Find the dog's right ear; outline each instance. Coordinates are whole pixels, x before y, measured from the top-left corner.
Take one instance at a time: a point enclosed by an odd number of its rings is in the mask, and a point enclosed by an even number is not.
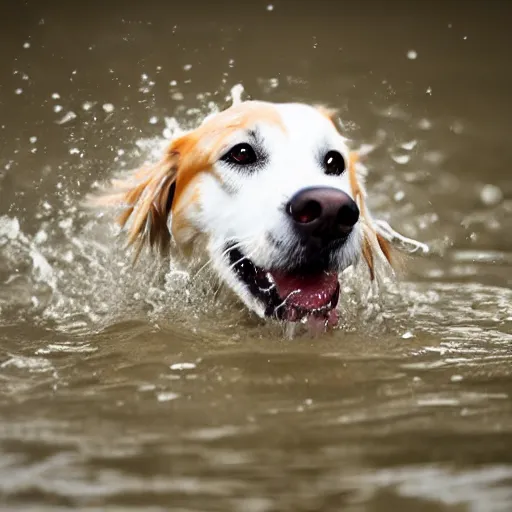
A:
[[[121,228],[127,227],[128,235],[128,245],[135,246],[135,261],[146,244],[151,248],[155,247],[164,255],[168,249],[171,238],[170,232],[167,224],[173,201],[176,183],[179,154],[174,151],[172,144],[161,159],[154,164],[145,166],[131,173],[125,178],[112,180],[111,185],[100,194],[88,199],[88,205],[93,206],[120,207],[121,211],[117,219]]]

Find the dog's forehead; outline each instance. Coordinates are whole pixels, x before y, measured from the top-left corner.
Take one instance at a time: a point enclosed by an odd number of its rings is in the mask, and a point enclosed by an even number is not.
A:
[[[204,132],[213,132],[243,129],[249,129],[258,124],[266,124],[278,127],[285,131],[283,121],[276,105],[271,103],[258,101],[247,101],[228,108],[225,110],[206,117],[197,131]]]
[[[281,132],[292,137],[299,135],[308,135],[309,137],[320,134],[338,134],[331,118],[331,112],[324,108],[298,103],[274,103],[258,101],[246,101],[206,118],[198,130],[205,135],[221,134],[227,135],[239,130],[247,131],[257,128],[265,131],[278,128]]]
[[[313,134],[319,130],[335,131],[335,127],[332,121],[330,111],[322,107],[317,107],[299,103],[285,103],[281,104],[276,104],[275,107],[289,132],[308,131]]]

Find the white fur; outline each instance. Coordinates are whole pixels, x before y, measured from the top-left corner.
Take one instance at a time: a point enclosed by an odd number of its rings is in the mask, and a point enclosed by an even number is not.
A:
[[[155,165],[142,168],[123,180],[118,180],[110,194],[100,200],[100,204],[121,205],[124,209],[119,219],[122,226],[129,229],[129,243],[136,243],[136,255],[145,244],[167,252],[172,238],[171,253],[176,256],[176,249],[202,267],[211,266],[221,281],[251,310],[261,317],[268,315],[291,321],[314,316],[313,320],[336,320],[331,314],[340,291],[335,276],[353,265],[363,256],[370,270],[369,277],[374,278],[374,254],[389,261],[389,252],[384,239],[399,240],[404,244],[414,242],[374,222],[364,202],[365,194],[363,178],[351,157],[346,139],[339,133],[326,110],[298,103],[276,104],[254,101],[240,102],[241,91],[233,91],[234,106],[224,111],[211,114],[194,130],[176,135],[163,156]],[[359,219],[346,236],[340,230],[330,234],[334,240],[307,239],[306,228],[299,219],[293,220],[286,206],[299,191],[315,187],[335,188],[354,200],[360,209]],[[223,157],[239,143],[247,143],[254,147],[259,158],[256,164],[247,166],[227,162]],[[345,161],[345,170],[337,175],[328,175],[324,158],[330,150],[340,153]],[[243,263],[234,268],[234,245],[240,252]],[[356,209],[342,194],[334,194],[352,208],[355,220]],[[324,217],[308,227],[317,229],[325,219],[330,223],[334,220]],[[201,261],[192,256],[199,254]]]
[[[340,135],[332,123],[315,108],[301,104],[276,104],[276,108],[286,130],[264,121],[246,128],[258,130],[262,145],[269,157],[267,162],[253,173],[247,173],[218,160],[214,165],[214,173],[201,174],[198,186],[200,206],[189,213],[189,219],[200,232],[209,234],[208,252],[213,266],[222,279],[241,299],[252,310],[260,316],[264,315],[264,306],[251,295],[233,273],[223,252],[227,241],[239,241],[242,252],[258,266],[266,269],[274,268],[290,257],[289,250],[293,236],[292,228],[283,207],[295,193],[306,187],[325,186],[337,188],[352,197],[348,170],[340,176],[327,176],[319,163],[323,151],[336,150],[343,155],[348,167],[349,153],[345,138]],[[361,253],[362,231],[359,221],[354,227],[352,233],[337,255],[337,266],[340,272],[357,261]],[[234,133],[216,157],[221,157],[223,152],[241,142],[249,142],[247,130],[243,129]],[[269,236],[282,242],[283,247],[277,247],[269,242]]]

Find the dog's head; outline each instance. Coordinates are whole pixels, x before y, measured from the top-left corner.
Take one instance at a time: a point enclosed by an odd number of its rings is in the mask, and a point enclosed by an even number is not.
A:
[[[364,202],[364,189],[345,139],[337,130],[328,109],[300,104],[277,104],[247,101],[210,116],[197,128],[173,140],[162,159],[156,164],[137,171],[127,179],[115,183],[116,191],[106,198],[108,202],[121,204],[124,208],[119,221],[129,229],[129,241],[141,247],[146,244],[168,251],[170,240],[184,254],[201,239],[205,244],[205,254],[221,281],[233,291],[245,305],[260,316],[292,321],[312,317],[334,323],[340,288],[338,274],[364,257],[373,280],[375,250],[390,260],[388,243],[375,229]]]

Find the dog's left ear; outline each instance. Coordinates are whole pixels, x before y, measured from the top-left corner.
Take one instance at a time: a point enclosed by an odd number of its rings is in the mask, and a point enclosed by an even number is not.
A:
[[[374,255],[375,251],[380,251],[392,268],[395,268],[395,258],[394,251],[390,243],[380,234],[376,232],[368,226],[364,233],[363,242],[363,246],[362,253],[369,270],[371,280],[375,280],[375,264]]]
[[[117,220],[122,229],[129,224],[128,231],[128,245],[135,245],[135,260],[137,259],[142,248],[147,245],[151,248],[156,247],[163,255],[167,251],[170,243],[171,237],[167,224],[175,192],[179,155],[170,145],[165,154],[157,163],[145,166],[135,171],[125,178],[113,180],[109,189],[103,194],[92,198],[87,202],[93,206],[107,206],[120,207],[121,211]]]
[[[375,251],[380,251],[392,268],[394,267],[395,260],[393,248],[387,239],[383,235],[379,233],[366,206],[364,186],[358,178],[357,174],[356,165],[358,161],[358,156],[356,152],[351,152],[349,156],[349,166],[348,164],[349,179],[354,199],[357,203],[364,221],[363,256],[368,266],[371,280],[375,279],[375,266],[374,255]]]

